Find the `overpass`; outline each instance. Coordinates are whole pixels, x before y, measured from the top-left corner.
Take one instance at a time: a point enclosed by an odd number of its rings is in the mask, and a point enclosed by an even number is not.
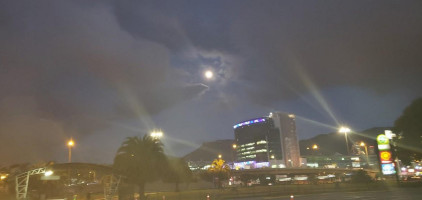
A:
[[[85,187],[88,185],[94,186],[90,188],[101,191],[104,191],[104,199],[109,200],[116,194],[118,186],[120,182],[121,176],[115,172],[111,166],[88,163],[60,163],[56,164],[50,165],[44,167],[33,169],[22,173],[15,176],[15,181],[16,199],[20,200],[28,198],[28,187],[30,182],[34,181],[33,176],[38,177],[35,179],[48,180],[57,183],[55,184],[66,188],[81,186]]]
[[[356,169],[334,168],[261,168],[259,169],[252,169],[236,170],[232,170],[231,173],[236,176],[239,175],[243,174],[262,175],[306,175],[317,174],[315,175],[324,174],[346,174],[353,173],[359,170],[363,170],[367,172],[370,176],[375,177],[375,175],[380,171],[369,169],[360,169],[356,168]]]

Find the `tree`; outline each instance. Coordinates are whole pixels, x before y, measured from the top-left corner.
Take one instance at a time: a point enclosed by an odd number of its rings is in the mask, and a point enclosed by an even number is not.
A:
[[[408,107],[406,107],[403,113],[395,122],[394,128],[393,130],[398,136],[396,140],[397,142],[397,149],[398,157],[406,164],[410,164],[411,161],[418,160],[422,160],[422,125],[422,98],[418,98],[411,103]]]
[[[169,167],[165,174],[164,181],[167,182],[171,183],[175,183],[175,191],[178,192],[179,190],[179,184],[183,182],[187,183],[191,181],[192,177],[192,173],[189,167],[185,161],[181,158],[173,158],[169,159]]]
[[[216,183],[219,189],[220,188],[222,187],[222,180],[227,180],[230,172],[230,168],[225,162],[223,159],[219,158],[220,159],[215,159],[212,163],[210,168],[208,170],[209,173],[213,175],[214,181],[214,183]]]
[[[155,181],[159,179],[162,175],[167,165],[167,159],[163,151],[162,145],[160,141],[152,138],[146,134],[144,137],[129,137],[123,142],[121,146],[118,150],[114,160],[114,167],[117,171],[125,176],[125,179],[128,183],[137,185],[139,188],[140,199],[145,199],[144,193],[145,185],[146,183]]]

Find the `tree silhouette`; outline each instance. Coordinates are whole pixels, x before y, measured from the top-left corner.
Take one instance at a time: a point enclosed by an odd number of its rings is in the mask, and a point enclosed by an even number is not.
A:
[[[167,166],[167,160],[165,154],[164,156],[162,145],[159,140],[154,139],[147,135],[140,137],[129,137],[123,142],[121,146],[118,150],[116,155],[114,159],[114,168],[119,172],[125,176],[125,179],[128,183],[137,185],[139,188],[140,199],[145,199],[144,193],[145,185],[146,183],[155,181],[159,179],[162,175]]]
[[[398,157],[406,164],[410,164],[411,161],[416,160],[421,160],[422,158],[422,98],[418,98],[411,103],[408,107],[406,107],[403,113],[395,122],[394,131],[398,136],[396,140],[397,142]]]
[[[166,170],[165,175],[163,179],[165,182],[174,183],[175,183],[175,191],[178,192],[179,190],[179,184],[183,182],[190,182],[192,178],[192,173],[187,164],[182,158],[170,158],[169,161],[169,168],[170,169]]]

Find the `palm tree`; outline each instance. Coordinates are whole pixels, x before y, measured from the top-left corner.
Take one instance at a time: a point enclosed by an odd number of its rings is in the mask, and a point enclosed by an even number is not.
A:
[[[121,146],[118,150],[116,155],[114,159],[114,168],[120,173],[124,175],[128,183],[137,185],[139,188],[140,199],[144,199],[145,198],[144,194],[145,184],[151,182],[158,180],[167,166],[167,159],[163,151],[163,147],[162,143],[158,140],[154,139],[147,135],[140,137],[129,137],[123,142]]]

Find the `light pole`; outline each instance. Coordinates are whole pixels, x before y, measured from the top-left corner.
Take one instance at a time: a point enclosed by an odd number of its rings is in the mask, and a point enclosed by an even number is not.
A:
[[[312,146],[313,152],[312,150],[312,154],[316,154],[316,152],[318,149],[319,148],[317,144],[315,144]]]
[[[351,132],[351,129],[347,127],[340,127],[339,132],[340,133],[344,133],[345,137],[347,151],[347,155],[350,155],[349,150],[348,140],[347,137],[347,133]]]
[[[237,144],[233,144],[232,147],[233,149],[232,154],[232,158],[233,164],[237,158]]]
[[[72,138],[67,142],[68,150],[68,162],[71,163],[71,155],[72,157],[71,151],[72,147],[76,144],[75,143]]]
[[[369,158],[368,154],[367,145],[362,141],[360,144],[360,146],[364,147],[365,149],[366,158],[368,166],[369,166]]]

